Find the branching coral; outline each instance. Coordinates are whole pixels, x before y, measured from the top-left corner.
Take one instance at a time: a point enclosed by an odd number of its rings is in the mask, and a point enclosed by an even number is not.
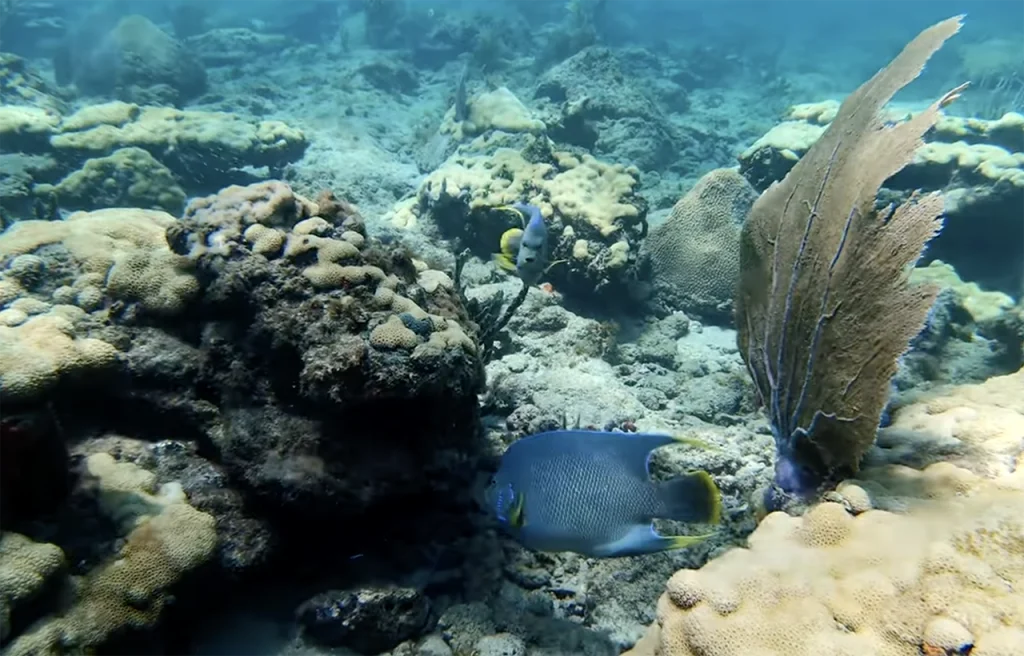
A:
[[[883,182],[911,161],[924,133],[936,123],[941,108],[957,97],[958,88],[907,121],[887,126],[880,115],[881,107],[900,89],[918,76],[928,58],[961,27],[961,18],[952,18],[921,32],[893,61],[846,99],[828,129],[781,182],[771,185],[753,206],[741,235],[741,279],[736,303],[739,349],[769,416],[778,454],[774,489],[784,497],[810,495],[840,475],[856,471],[861,457],[874,440],[898,358],[921,328],[938,291],[933,287],[909,285],[907,270],[941,227],[942,194],[916,195],[902,205],[875,211],[874,202]]]

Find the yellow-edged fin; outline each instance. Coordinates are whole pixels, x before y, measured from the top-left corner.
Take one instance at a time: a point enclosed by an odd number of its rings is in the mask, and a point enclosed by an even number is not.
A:
[[[509,205],[503,206],[498,206],[494,208],[495,210],[510,213],[515,215],[520,225],[523,225],[525,220],[523,214],[519,210],[514,207]]]
[[[663,536],[667,542],[666,547],[662,550],[666,551],[685,548],[691,546],[709,538],[715,534],[696,535]]]
[[[697,438],[693,438],[682,435],[675,434],[671,436],[673,440],[680,444],[711,451],[720,451],[720,448]]]
[[[514,240],[521,239],[524,230],[517,228],[511,228],[503,233],[500,238],[500,252],[510,257],[516,254],[518,247],[518,243]]]
[[[721,520],[722,502],[720,490],[709,473],[705,471],[700,470],[692,472],[688,472],[688,476],[696,477],[707,488],[709,505],[708,512],[708,519],[705,523],[712,524],[718,524]]]
[[[515,498],[512,506],[509,510],[508,516],[509,520],[509,525],[515,528],[522,528],[525,524],[525,494],[518,494]]]
[[[516,271],[516,265],[509,256],[503,253],[495,253],[493,256],[493,260],[503,269],[509,271]]]

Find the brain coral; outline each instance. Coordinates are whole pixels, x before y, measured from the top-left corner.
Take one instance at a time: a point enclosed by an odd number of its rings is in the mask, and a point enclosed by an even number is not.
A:
[[[667,311],[681,310],[703,316],[722,316],[731,313],[733,295],[739,272],[740,228],[757,194],[741,175],[733,169],[716,169],[704,175],[689,192],[676,203],[668,220],[652,232],[643,246],[651,261],[657,303]]]

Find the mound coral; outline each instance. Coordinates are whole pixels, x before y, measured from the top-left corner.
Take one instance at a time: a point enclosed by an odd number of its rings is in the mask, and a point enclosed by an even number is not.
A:
[[[61,381],[114,368],[118,361],[118,350],[101,339],[88,336],[91,330],[107,321],[107,308],[117,301],[138,306],[141,311],[163,316],[179,313],[199,292],[199,283],[191,273],[188,261],[169,250],[163,232],[176,220],[161,211],[112,209],[75,214],[64,221],[20,221],[0,235],[0,261],[7,266],[0,274],[0,363],[0,399],[23,401],[39,397]]]
[[[180,484],[170,483],[156,490],[155,475],[130,463],[118,462],[107,453],[96,453],[86,458],[86,470],[97,482],[99,503],[104,513],[123,531],[124,543],[115,557],[94,569],[68,587],[74,591],[70,605],[62,612],[37,623],[14,640],[4,652],[13,655],[93,651],[117,633],[154,626],[170,598],[170,589],[184,576],[214,557],[218,540],[213,517],[194,508],[188,502]],[[54,545],[37,545],[35,550],[48,549],[50,554],[61,552]]]
[[[843,484],[835,501],[819,504],[800,519],[776,512],[766,517],[749,540],[748,548],[731,550],[699,570],[680,570],[670,579],[658,606],[658,620],[632,655],[659,654],[663,656],[798,656],[871,654],[881,656],[964,653],[1003,656],[1019,653],[1024,637],[1024,488],[1021,481],[992,482],[944,462],[919,471],[895,467],[872,473],[870,479]],[[878,503],[910,505],[911,510],[899,513],[871,508]],[[925,501],[907,494],[932,497]]]
[[[739,247],[741,226],[757,195],[747,181],[733,169],[716,169],[702,176],[693,188],[675,204],[667,221],[653,231],[645,242],[643,250],[651,259],[657,306],[667,313],[678,309],[700,317],[731,315],[733,298],[739,273]]]

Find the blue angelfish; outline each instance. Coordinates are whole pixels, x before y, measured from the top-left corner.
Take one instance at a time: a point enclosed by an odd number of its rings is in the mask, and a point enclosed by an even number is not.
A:
[[[714,525],[720,521],[721,501],[720,491],[708,473],[699,470],[664,482],[651,481],[649,467],[651,451],[676,442],[707,447],[701,443],[670,435],[574,430],[558,430],[522,438],[507,449],[487,491],[487,505],[502,527],[526,548],[538,551],[570,551],[593,557],[614,557],[659,552],[687,547],[709,537],[705,535],[666,536],[656,533],[651,520],[659,518]]]
[[[514,211],[522,221],[524,215],[528,217],[525,229],[512,228],[503,233],[500,240],[500,252],[495,255],[495,261],[504,269],[516,272],[519,277],[529,284],[536,282],[547,268],[548,250],[548,230],[540,208],[532,204],[517,203],[498,209]]]

